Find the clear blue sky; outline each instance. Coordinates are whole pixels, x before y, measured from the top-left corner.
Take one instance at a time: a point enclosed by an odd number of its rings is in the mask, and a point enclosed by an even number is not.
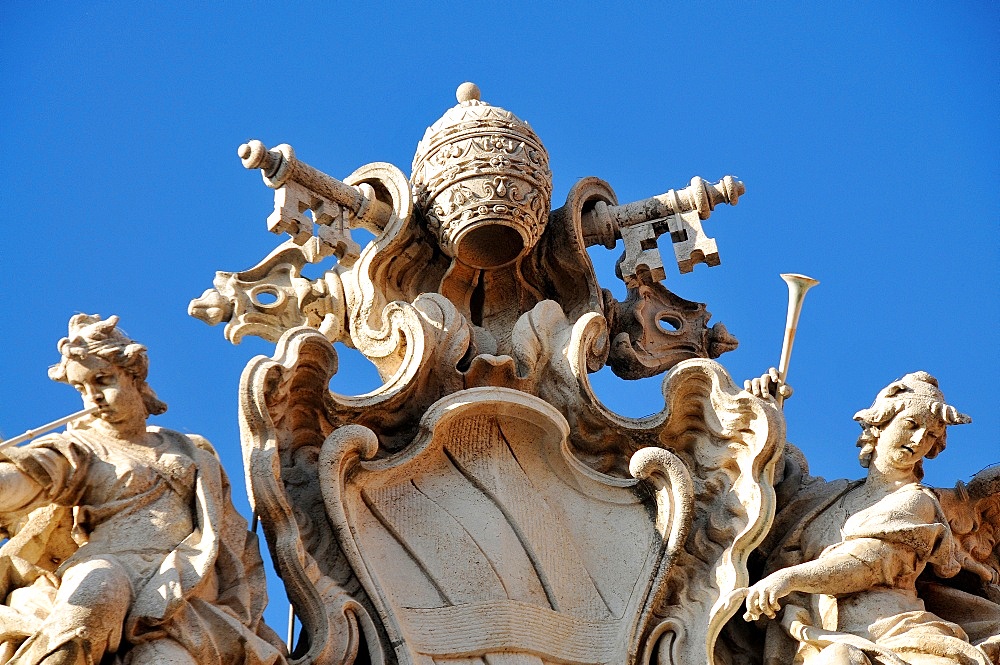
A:
[[[779,272],[803,272],[822,280],[806,301],[789,379],[797,393],[786,406],[789,438],[805,450],[815,474],[858,478],[853,412],[869,405],[878,388],[907,372],[922,368],[938,376],[950,402],[974,417],[974,424],[950,430],[948,451],[927,465],[929,483],[947,486],[1000,459],[997,337],[1000,327],[1000,11],[995,3],[649,3],[645,10],[623,4],[504,3],[473,11],[467,3],[435,3],[433,9],[393,3],[248,3],[239,11],[230,3],[7,3],[0,7],[0,140],[4,163],[0,338],[7,357],[0,393],[0,432],[8,437],[79,408],[76,392],[46,379],[71,313],[120,314],[123,328],[152,349],[151,383],[171,408],[155,423],[205,435],[219,449],[234,483],[236,504],[246,512],[236,415],[236,385],[245,362],[273,347],[256,339],[234,348],[214,329],[186,315],[187,302],[210,286],[215,271],[248,269],[282,239],[265,231],[272,192],[238,163],[235,147],[250,138],[293,145],[302,159],[338,178],[369,161],[389,161],[407,171],[423,129],[453,104],[456,85],[473,79],[488,100],[530,121],[550,151],[557,207],[574,181],[590,174],[608,180],[624,203],[685,185],[694,176],[739,175],[749,190],[736,208],[718,209],[705,228],[718,242],[723,265],[682,275],[668,266],[666,286],[685,298],[704,302],[742,343],[721,361],[738,380],[777,363],[787,297]],[[626,384],[605,371],[593,378],[608,405],[627,415],[644,415],[662,408],[658,379]],[[374,388],[374,372],[346,352],[334,388],[359,393]],[[621,250],[594,252],[603,285],[623,295],[612,266]],[[269,623],[284,632],[281,602],[268,612]]]

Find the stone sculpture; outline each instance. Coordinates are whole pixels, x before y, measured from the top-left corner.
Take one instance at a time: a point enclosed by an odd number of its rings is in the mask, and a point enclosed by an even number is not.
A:
[[[688,663],[713,661],[724,624],[739,608],[738,590],[749,583],[745,560],[765,533],[774,511],[773,477],[784,435],[777,405],[742,391],[713,359],[737,344],[720,323],[709,328],[706,307],[667,291],[655,239],[668,232],[682,273],[698,262],[719,263],[717,248],[701,227],[717,204],[735,204],[745,187],[730,176],[712,185],[696,177],[688,188],[620,206],[610,186],[594,177],[576,183],[563,207],[550,212],[551,176],[544,146],[529,125],[504,109],[480,101],[477,87],[464,83],[455,106],[430,127],[418,146],[410,179],[389,163],[368,164],[340,182],[300,161],[288,145],[269,150],[256,140],[240,147],[240,158],[277,191],[268,229],[292,236],[251,270],[216,274],[215,287],[191,303],[190,313],[212,324],[226,322],[225,337],[236,344],[248,333],[278,342],[274,357],[251,360],[240,383],[241,426],[250,492],[271,552],[304,630],[293,656],[309,663],[392,662],[409,663]],[[663,412],[640,420],[606,411],[594,395],[586,375],[606,365],[627,379],[666,373]],[[327,386],[338,365],[332,341],[355,347],[377,366],[384,385],[365,396],[333,395]],[[622,238],[626,249],[619,268],[629,290],[623,303],[601,289],[585,248],[597,244],[613,247]],[[337,262],[318,280],[302,277],[303,266],[334,258]],[[377,236],[362,251],[349,232],[360,226]]]
[[[248,488],[272,557],[304,630],[290,657],[300,664],[389,663],[487,665],[758,664],[764,657],[764,639],[736,614],[751,582],[750,556],[772,559],[771,573],[786,564],[781,543],[799,507],[824,491],[785,440],[781,407],[787,363],[739,389],[715,359],[738,344],[720,323],[710,327],[707,307],[674,294],[660,283],[666,276],[656,240],[668,234],[682,274],[698,263],[719,264],[718,248],[702,226],[718,204],[735,204],[746,188],[729,175],[712,185],[697,177],[685,188],[620,206],[608,183],[587,177],[572,186],[564,206],[551,210],[552,180],[545,146],[528,124],[510,112],[482,101],[477,86],[462,84],[456,105],[430,126],[418,145],[409,179],[391,163],[369,163],[340,181],[299,160],[290,146],[251,141],[238,149],[245,168],[258,169],[276,197],[267,228],[291,236],[248,271],[216,273],[213,287],[192,302],[188,312],[210,324],[225,323],[224,337],[235,344],[252,334],[277,343],[274,356],[251,359],[240,380],[240,421]],[[953,534],[964,545],[966,568],[988,578],[997,567],[998,512],[995,483],[984,478],[948,493],[919,487],[884,495],[884,501],[917,501],[922,515],[951,505],[951,526],[936,517],[937,535]],[[663,375],[664,410],[639,420],[612,413],[594,395],[587,375],[606,366],[627,379]],[[337,368],[336,342],[357,349],[377,367],[383,385],[366,395],[339,395],[327,388]],[[597,244],[613,248],[620,239],[626,249],[617,269],[628,290],[623,302],[601,287],[586,249]],[[864,599],[898,592],[915,602],[914,576],[855,589]],[[803,644],[827,628],[802,605],[802,612],[783,610]],[[750,590],[751,615],[775,613],[774,578],[767,577]],[[931,596],[953,607],[956,593],[988,603],[989,591],[939,584]],[[950,572],[941,543],[913,545],[920,558]],[[954,640],[978,663],[993,642]],[[859,652],[897,664],[891,645]],[[302,275],[307,263],[330,266],[318,280]],[[930,392],[931,379],[922,375],[901,385]],[[363,249],[351,235],[355,228],[375,234]],[[850,644],[823,653],[858,659]],[[958,412],[941,406],[927,412],[955,421]],[[791,274],[801,295],[815,281]],[[888,539],[871,537],[873,548],[894,546]]]
[[[972,422],[970,418],[946,403],[935,379],[923,371],[904,376],[881,391],[871,407],[854,415],[864,429],[859,441],[861,465],[869,470],[865,481],[828,483],[809,478],[789,505],[777,516],[764,578],[748,589],[746,619],[755,620],[765,616],[779,623],[768,628],[764,662],[769,664],[878,663],[883,665],[994,662],[1000,653],[1000,613],[995,531],[997,525],[995,512],[1000,501],[996,485],[979,496],[974,506],[961,506],[962,499],[921,485],[923,458],[933,458],[945,448],[945,426]],[[965,533],[982,515],[978,508],[983,499],[992,504],[993,518],[981,526],[989,531],[980,547],[966,549],[951,524],[966,521]],[[932,574],[943,581],[954,577],[964,568],[974,573],[981,596],[925,580]],[[984,474],[975,484],[986,483]]]
[[[146,348],[125,336],[117,327],[118,318],[80,315],[69,320],[69,337],[59,341],[60,362],[49,371],[52,379],[73,385],[96,414],[75,423],[64,433],[42,437],[23,447],[0,450],[0,522],[8,539],[0,551],[0,662],[21,664],[158,663],[274,664],[286,660],[280,643],[260,620],[267,596],[257,541],[231,503],[228,481],[211,445],[203,438],[147,425],[146,419],[167,409],[146,382],[148,363]]]

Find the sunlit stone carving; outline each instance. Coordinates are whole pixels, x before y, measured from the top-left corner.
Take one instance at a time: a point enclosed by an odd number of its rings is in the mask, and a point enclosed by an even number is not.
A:
[[[924,459],[936,457],[945,447],[945,426],[972,422],[970,418],[946,403],[935,379],[923,371],[904,376],[881,391],[872,406],[855,414],[862,427],[860,462],[868,471],[865,481],[824,483],[821,479],[806,479],[790,503],[781,511],[766,548],[770,553],[763,578],[748,590],[746,619],[770,618],[776,623],[768,629],[764,663],[914,663],[992,663],[1000,654],[1000,567],[996,553],[999,499],[997,469],[981,473],[972,484],[972,495],[960,485],[954,492],[935,490],[920,484]],[[972,537],[973,524],[987,533]],[[966,574],[957,586],[953,580],[965,570]]]
[[[531,128],[510,112],[481,101],[476,86],[463,84],[456,106],[430,127],[418,147],[410,179],[389,164],[368,164],[340,182],[299,161],[287,145],[269,151],[255,141],[240,148],[245,167],[260,169],[277,196],[268,228],[293,237],[257,266],[241,273],[219,273],[213,288],[191,304],[191,313],[212,324],[227,322],[226,336],[235,343],[248,333],[278,341],[274,358],[251,361],[240,383],[242,426],[251,493],[279,572],[306,630],[297,652],[309,663],[347,663],[365,650],[374,661],[437,662],[470,657],[472,662],[634,663],[709,661],[724,623],[737,609],[736,590],[747,584],[746,558],[768,526],[773,508],[772,475],[780,452],[781,420],[774,403],[741,391],[711,359],[737,345],[722,325],[709,328],[706,308],[665,290],[655,238],[669,231],[685,272],[696,260],[719,263],[699,227],[717,204],[736,203],[744,185],[728,177],[714,186],[696,178],[690,187],[620,207],[610,186],[593,177],[578,182],[561,208],[551,212],[551,178],[546,150]],[[667,372],[662,413],[639,421],[608,412],[593,395],[586,374],[608,364],[626,378]],[[364,397],[330,394],[338,340],[357,348],[376,364],[385,384]],[[626,238],[627,301],[617,302],[601,289],[584,248],[637,234],[647,238],[633,249]],[[339,260],[319,281],[301,278],[301,267],[336,255]],[[377,237],[355,257],[348,229],[365,227]]]
[[[78,388],[86,405],[97,412],[75,421],[65,433],[41,437],[23,447],[7,447],[0,451],[0,525],[9,539],[0,550],[0,663],[33,664],[71,664],[108,663],[272,664],[285,662],[284,648],[260,619],[267,597],[256,537],[247,532],[247,523],[232,506],[227,478],[213,449],[204,438],[146,425],[147,417],[167,410],[146,382],[148,363],[146,349],[117,330],[117,319],[78,314],[69,321],[69,336],[58,343],[62,359],[49,376]]]
[[[412,167],[411,183],[417,205],[444,252],[475,268],[488,269],[507,264],[531,249],[540,238],[550,211],[552,185],[547,153],[531,127],[508,111],[480,101],[478,87],[464,83],[457,93],[459,103],[429,128],[417,148]]]
[[[621,206],[606,182],[589,176],[574,184],[562,206],[552,211],[548,154],[534,130],[510,112],[482,101],[477,86],[462,84],[456,105],[430,127],[417,149],[410,178],[386,162],[365,165],[340,181],[300,161],[288,145],[269,149],[257,140],[240,147],[239,156],[277,191],[268,229],[291,237],[248,271],[217,273],[214,287],[190,304],[191,314],[213,325],[225,322],[225,337],[235,343],[249,333],[277,342],[274,355],[251,360],[240,383],[240,416],[248,485],[273,558],[304,629],[293,655],[305,663],[633,664],[764,663],[764,635],[736,614],[752,582],[748,560],[771,531],[758,556],[775,555],[776,480],[784,504],[801,489],[795,448],[786,448],[779,399],[790,391],[769,373],[739,388],[714,359],[738,344],[720,323],[709,328],[707,307],[668,291],[657,239],[669,236],[681,272],[720,262],[718,245],[702,226],[719,204],[736,204],[746,187],[729,175],[712,184],[696,177],[685,187]],[[664,375],[661,412],[638,420],[609,412],[593,394],[587,375],[606,366],[625,379]],[[972,523],[997,524],[988,483],[980,483],[939,500],[968,519],[952,529],[969,543],[969,570],[993,570],[995,541],[976,540]],[[337,369],[336,342],[356,348],[377,367],[383,385],[364,395],[338,395],[327,388]],[[600,286],[586,249],[597,244],[613,249],[620,239],[626,250],[618,268],[629,294],[621,302]],[[327,261],[328,270],[318,280],[302,277],[304,266]],[[361,227],[376,237],[357,252],[350,232]]]

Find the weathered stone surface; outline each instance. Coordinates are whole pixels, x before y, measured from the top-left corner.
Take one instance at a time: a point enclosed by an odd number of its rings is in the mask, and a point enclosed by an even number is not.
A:
[[[866,483],[827,483],[810,477],[798,449],[785,443],[781,401],[792,393],[784,380],[802,298],[815,279],[786,274],[792,294],[781,366],[738,387],[714,359],[738,344],[721,323],[709,328],[706,305],[681,299],[658,282],[666,276],[656,239],[669,233],[681,273],[700,262],[719,264],[718,247],[701,226],[718,204],[735,204],[746,188],[729,175],[620,206],[610,185],[592,176],[573,185],[563,206],[552,211],[548,154],[528,124],[508,111],[483,102],[474,84],[461,85],[457,105],[431,126],[417,148],[410,178],[388,163],[367,164],[340,182],[299,160],[288,145],[268,150],[257,140],[240,147],[240,158],[277,191],[268,229],[292,237],[245,272],[218,272],[214,287],[191,303],[190,313],[213,325],[226,322],[225,337],[236,344],[248,333],[276,342],[275,354],[250,361],[240,384],[241,425],[248,486],[272,556],[305,631],[295,653],[306,663],[396,662],[411,663],[711,664],[817,662],[982,662],[994,649],[999,512],[996,473],[947,491],[919,486],[919,465],[898,457],[911,447],[899,431],[911,419],[932,435],[913,446],[943,445],[943,425],[962,421],[926,375],[912,375],[881,397],[898,402],[905,391],[921,396],[902,413],[866,424],[875,450]],[[640,420],[612,414],[593,394],[587,375],[606,366],[625,379],[663,375],[663,411]],[[338,395],[327,388],[337,368],[336,342],[358,349],[378,368],[383,385],[366,395]],[[622,239],[626,251],[618,270],[629,291],[623,303],[601,288],[585,248],[595,244],[613,248]],[[318,280],[302,277],[303,267],[337,258]],[[359,227],[376,237],[359,252],[350,236]],[[744,597],[756,626],[735,616]],[[882,621],[892,634],[854,627]],[[881,468],[895,454],[902,466]]]
[[[231,504],[228,481],[210,444],[197,436],[145,425],[147,417],[167,409],[146,383],[148,363],[145,347],[124,336],[116,327],[117,320],[77,314],[69,322],[69,337],[60,341],[61,362],[50,370],[51,378],[73,385],[96,412],[72,423],[66,433],[42,437],[23,447],[7,447],[0,452],[0,525],[10,538],[0,550],[0,662],[28,663],[284,663],[284,650],[260,619],[267,596],[256,539]]]
[[[746,619],[767,617],[775,623],[767,629],[764,663],[994,663],[1000,651],[1000,614],[996,541],[997,509],[1000,504],[995,471],[977,477],[970,492],[961,485],[952,492],[943,492],[921,485],[923,458],[933,458],[945,448],[945,426],[971,422],[970,418],[946,403],[935,379],[923,371],[907,375],[881,391],[872,406],[854,416],[862,425],[860,461],[869,470],[865,481],[826,481],[807,477],[790,503],[782,509],[764,550],[769,552],[764,578],[748,590]],[[965,570],[967,574],[960,587],[950,581]],[[987,533],[973,535],[973,524]]]
[[[272,553],[308,635],[300,650],[306,662],[347,664],[365,650],[374,661],[433,662],[684,663],[710,661],[722,626],[737,609],[736,591],[747,584],[746,558],[767,529],[773,510],[772,477],[780,455],[781,419],[773,401],[740,390],[712,359],[737,345],[721,324],[709,329],[706,306],[676,297],[655,281],[663,276],[654,239],[670,230],[684,271],[697,259],[719,263],[699,225],[719,203],[735,203],[744,186],[729,177],[712,186],[697,178],[687,188],[621,207],[607,183],[588,177],[573,187],[564,206],[550,213],[551,182],[546,151],[526,122],[479,99],[478,87],[466,83],[458,92],[459,104],[431,126],[417,150],[410,180],[391,164],[368,164],[341,182],[300,163],[286,145],[267,152],[258,141],[240,148],[240,157],[278,191],[269,229],[293,236],[256,267],[240,273],[219,273],[214,288],[192,303],[191,313],[209,323],[225,322],[228,340],[252,333],[278,342],[274,359],[257,358],[244,371],[240,393],[247,480]],[[608,364],[628,378],[666,373],[663,412],[645,419],[623,418],[604,409],[591,390],[586,374]],[[349,228],[364,227],[378,236],[357,257],[345,252],[321,280],[302,279],[301,268],[337,253],[321,232],[302,221],[301,209],[286,213],[289,182],[307,190],[294,199],[342,206],[335,236],[348,248]],[[359,398],[329,393],[338,340],[359,349],[378,367],[385,385]],[[630,296],[621,304],[600,287],[584,248],[594,243],[613,244],[626,238],[625,276]],[[277,297],[266,305],[253,298],[262,291]],[[318,227],[337,216],[313,215]],[[636,232],[648,238],[629,251]]]
[[[621,207],[607,183],[588,177],[573,187],[563,207],[550,212],[551,180],[545,148],[525,121],[480,99],[470,83],[458,90],[459,103],[429,128],[417,151],[410,179],[390,164],[365,165],[341,183],[301,163],[285,145],[267,152],[258,141],[241,148],[240,157],[278,191],[270,228],[293,236],[256,267],[240,273],[219,273],[214,288],[192,303],[191,313],[212,324],[224,322],[231,342],[252,333],[278,342],[273,359],[257,358],[245,370],[239,393],[248,481],[273,557],[308,636],[299,649],[308,663],[348,663],[364,648],[375,662],[577,663],[708,662],[747,582],[746,559],[766,530],[774,510],[772,480],[783,436],[776,402],[739,389],[713,358],[737,345],[721,324],[709,329],[706,306],[678,298],[655,281],[663,273],[655,238],[670,231],[683,271],[698,259],[718,264],[715,247],[699,226],[721,202],[734,204],[745,188],[729,176],[713,186],[696,177],[687,188]],[[301,278],[301,269],[337,253],[321,233],[286,208],[288,182],[307,189],[296,201],[331,201],[341,207],[337,238],[360,226],[377,234],[356,259],[348,252],[318,281]],[[624,418],[605,410],[591,389],[586,375],[607,364],[630,379],[665,373],[663,412],[645,419]],[[359,349],[377,366],[385,384],[359,397],[331,394],[326,386],[336,369],[335,341]],[[624,303],[602,290],[584,248],[627,240],[623,276],[631,289]],[[262,291],[277,297],[265,306],[253,297]],[[320,227],[337,216],[313,216]]]

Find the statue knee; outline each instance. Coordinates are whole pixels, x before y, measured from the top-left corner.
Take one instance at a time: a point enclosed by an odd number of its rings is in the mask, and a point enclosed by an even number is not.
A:
[[[844,644],[832,644],[822,650],[816,665],[871,665],[871,661],[859,650]]]
[[[57,603],[63,602],[70,605],[121,617],[123,621],[131,604],[132,596],[132,582],[122,565],[112,560],[100,558],[75,564],[63,574],[57,596]]]
[[[112,560],[96,559],[78,563],[66,570],[62,576],[53,609],[41,627],[51,640],[85,643],[93,661],[98,663],[104,654],[116,651],[121,641],[124,621],[132,603],[132,583],[122,565]]]

